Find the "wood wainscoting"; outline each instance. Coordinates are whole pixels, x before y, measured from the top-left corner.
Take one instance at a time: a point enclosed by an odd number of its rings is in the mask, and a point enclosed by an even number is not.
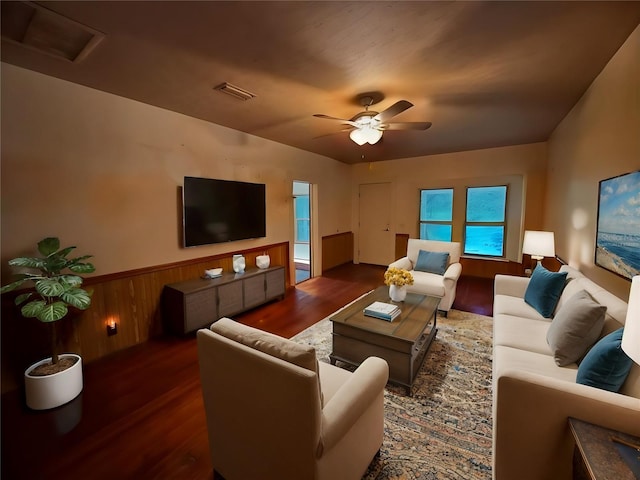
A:
[[[73,352],[81,355],[86,363],[141,343],[164,333],[161,306],[161,298],[164,285],[201,276],[205,270],[220,267],[227,271],[233,271],[231,255],[240,253],[245,256],[247,265],[255,265],[255,257],[264,253],[270,255],[272,265],[281,265],[285,267],[286,287],[289,287],[289,242],[284,242],[256,248],[112,274],[87,278],[84,283],[85,288],[93,290],[91,307],[83,312],[77,312],[56,323],[62,342],[63,352]],[[2,393],[22,385],[23,372],[31,364],[50,355],[47,330],[52,327],[33,319],[25,319],[20,315],[19,308],[14,305],[15,291],[2,296],[1,314],[2,370]],[[117,323],[118,333],[107,337],[107,324],[112,320]]]
[[[408,241],[411,235],[407,234],[396,234],[395,239],[395,260],[405,257],[407,254]]]
[[[349,232],[339,233],[322,237],[322,270],[323,272],[335,267],[346,263],[353,262],[354,240],[353,232]]]

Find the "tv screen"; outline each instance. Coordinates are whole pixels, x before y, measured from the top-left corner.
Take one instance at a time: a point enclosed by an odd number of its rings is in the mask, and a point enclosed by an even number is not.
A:
[[[184,177],[183,196],[183,222],[184,246],[188,247],[234,241],[238,240],[265,237],[266,229],[265,185],[252,183],[225,180],[190,177]]]

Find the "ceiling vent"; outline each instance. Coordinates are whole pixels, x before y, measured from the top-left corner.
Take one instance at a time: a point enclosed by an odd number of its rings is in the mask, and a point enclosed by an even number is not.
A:
[[[229,83],[225,82],[213,88],[216,90],[231,96],[237,99],[245,101],[256,97],[256,95],[241,88],[233,85]]]
[[[1,6],[1,33],[2,39],[51,56],[73,62],[78,62],[85,58],[98,44],[104,37],[103,33],[86,26],[52,11],[30,2],[10,2],[2,1]]]

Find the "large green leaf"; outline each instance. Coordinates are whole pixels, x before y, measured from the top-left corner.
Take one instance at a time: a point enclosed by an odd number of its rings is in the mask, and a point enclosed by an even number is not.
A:
[[[66,257],[70,252],[76,248],[75,246],[70,246],[72,247],[67,247],[59,251],[57,254],[58,255],[62,257]]]
[[[41,321],[47,323],[56,321],[62,319],[66,315],[68,311],[68,307],[63,301],[58,301],[51,304],[46,305],[39,313],[36,317]]]
[[[82,277],[75,275],[60,275],[62,276],[58,277],[61,282],[65,285],[69,287],[78,287],[82,285],[83,281]]]
[[[82,262],[85,260],[93,257],[93,255],[83,255],[85,256],[81,256],[74,259],[72,259],[69,261],[73,264],[77,264]]]
[[[77,264],[73,264],[69,266],[70,270],[76,273],[81,273],[85,274],[88,273],[92,273],[95,271],[95,267],[90,263],[81,263]]]
[[[30,279],[26,278],[21,278],[21,279],[6,285],[0,288],[0,294],[14,290]]]
[[[49,257],[44,260],[43,268],[47,271],[53,273],[57,273],[59,272],[68,266],[69,262],[67,259],[56,254]]]
[[[32,292],[28,292],[30,293],[25,293],[20,295],[16,297],[15,301],[15,305],[19,305],[23,303],[32,296]]]
[[[53,253],[57,252],[60,248],[60,242],[58,238],[54,237],[48,237],[38,242],[38,250],[42,255],[47,256],[51,255]]]
[[[36,282],[36,288],[37,292],[43,296],[48,297],[55,297],[59,296],[64,293],[66,289],[64,285],[62,285],[58,279],[45,279]]]
[[[35,300],[28,303],[21,308],[21,312],[23,316],[29,318],[38,317],[39,313],[43,310],[46,305],[46,302],[42,300]]]
[[[25,267],[41,269],[43,268],[45,263],[45,259],[25,257],[19,257],[8,261],[10,262],[7,263],[11,266]]]
[[[82,310],[86,310],[91,304],[91,298],[90,294],[86,291],[82,289],[78,288],[73,288],[63,293],[60,297],[61,300],[77,308]]]

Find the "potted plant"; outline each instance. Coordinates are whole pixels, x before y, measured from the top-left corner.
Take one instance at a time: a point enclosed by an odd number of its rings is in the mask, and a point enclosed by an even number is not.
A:
[[[410,271],[403,269],[394,267],[390,267],[385,271],[384,278],[384,283],[389,286],[389,294],[392,301],[400,302],[405,300],[407,292],[406,285],[413,285],[414,279]]]
[[[31,409],[42,410],[56,407],[73,400],[82,390],[82,362],[80,356],[73,354],[59,354],[57,322],[66,316],[71,308],[86,310],[91,305],[91,293],[81,288],[83,280],[78,274],[93,273],[96,267],[86,261],[91,255],[72,258],[67,257],[76,247],[72,246],[61,249],[59,238],[47,237],[38,243],[38,250],[42,257],[18,257],[8,262],[11,267],[22,267],[32,271],[17,275],[17,280],[1,288],[0,294],[17,289],[27,282],[32,282],[35,287],[34,291],[18,294],[15,300],[16,305],[21,305],[21,315],[27,318],[35,318],[50,325],[51,357],[36,363],[25,371],[25,387],[27,404]]]

